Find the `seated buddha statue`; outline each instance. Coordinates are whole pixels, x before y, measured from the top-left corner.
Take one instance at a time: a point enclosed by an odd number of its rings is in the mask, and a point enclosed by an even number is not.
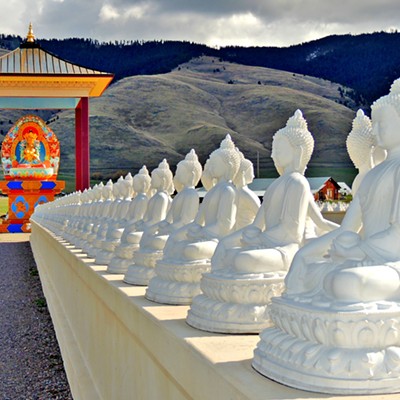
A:
[[[151,179],[145,164],[133,178],[133,187],[135,194],[135,196],[130,203],[129,207],[122,226],[113,232],[109,251],[111,256],[110,261],[114,254],[115,248],[120,244],[122,235],[125,229],[129,225],[133,225],[143,220],[148,206],[149,198],[148,194],[151,184]],[[108,265],[107,272],[110,273],[125,273],[127,269],[126,263],[121,261],[117,262],[114,259],[114,262]]]
[[[351,395],[364,395],[388,393],[398,393],[400,386],[400,343],[399,339],[400,307],[400,192],[399,183],[400,173],[400,78],[393,83],[389,94],[372,103],[372,128],[378,146],[386,150],[388,157],[365,174],[339,228],[310,242],[297,252],[285,280],[286,289],[282,296],[272,299],[271,316],[275,326],[264,330],[254,352],[253,367],[262,374],[281,383],[310,391]]]
[[[277,170],[280,175],[265,192],[263,203],[260,208],[253,223],[228,237],[222,240],[212,260],[212,269],[228,268],[242,274],[265,273],[279,271],[287,271],[294,255],[303,244],[313,235],[314,229],[310,229],[310,219],[320,231],[330,231],[338,226],[324,219],[315,203],[307,180],[304,175],[307,164],[311,157],[314,143],[311,135],[307,128],[307,123],[298,109],[288,121],[286,126],[274,135],[271,156]]]
[[[145,229],[139,245],[139,249],[134,253],[133,262],[129,267],[124,279],[125,282],[137,285],[147,285],[154,272],[155,262],[162,257],[165,244],[170,234],[185,225],[193,221],[197,213],[199,205],[199,196],[195,188],[201,177],[202,167],[194,150],[191,150],[182,161],[178,163],[174,179],[174,185],[178,193],[173,199],[170,209],[165,219]]]
[[[398,275],[400,271],[400,249],[397,244],[400,237],[400,192],[397,184],[400,174],[400,79],[393,83],[390,94],[374,102],[372,106],[372,123],[378,146],[386,150],[387,158],[366,174],[344,218],[340,228],[306,246],[296,256],[286,282],[286,295],[291,296],[312,297],[319,294],[336,301],[356,301],[365,302],[381,300],[393,300],[400,301],[400,280]]]
[[[126,178],[120,177],[115,185],[117,188],[117,193],[113,196],[117,197],[112,206],[113,209],[110,220],[107,225],[108,226],[101,228],[105,230],[104,239],[97,243],[98,249],[95,255],[95,264],[108,264],[117,243],[119,243],[122,233],[121,228],[126,226],[127,220],[127,216],[132,199],[133,191],[133,178],[129,172],[125,177]]]
[[[193,295],[199,293],[199,284],[202,273],[208,271],[210,266],[210,260],[220,239],[233,231],[236,220],[236,189],[232,182],[239,169],[240,163],[240,156],[230,136],[228,135],[221,143],[220,148],[211,153],[205,172],[209,175],[208,180],[211,187],[215,183],[205,196],[194,221],[182,227],[170,235],[165,246],[163,258],[156,263],[156,276],[151,279],[146,293],[146,297],[157,302],[175,304],[190,304]]]
[[[370,118],[367,117],[361,109],[357,111],[356,118],[353,120],[352,129],[347,138],[346,143],[348,153],[355,167],[359,172],[355,178],[352,185],[352,195],[354,197],[358,189],[363,178],[369,170],[383,161],[386,157],[386,151],[377,146],[376,137],[373,132]]]
[[[173,175],[165,158],[157,168],[152,171],[151,176],[151,185],[156,191],[150,199],[147,206],[146,212],[141,220],[131,221],[124,228],[119,245],[115,249],[114,254],[109,265],[113,269],[126,270],[132,262],[133,253],[138,249],[141,238],[145,229],[159,222],[165,218],[172,202],[171,194],[174,190],[173,183]]]
[[[220,240],[211,261],[211,272],[202,276],[201,285],[203,293],[195,297],[188,315],[188,324],[209,331],[239,333],[258,332],[270,324],[268,305],[272,296],[279,295],[283,288],[283,281],[295,253],[318,232],[326,232],[338,227],[337,225],[323,218],[313,198],[308,181],[303,175],[312,154],[314,141],[300,110],[297,110],[284,127],[274,135],[271,156],[280,175],[266,190],[262,203],[253,222]]]
[[[40,150],[41,145],[37,135],[31,130],[23,134],[19,147],[19,155],[12,163],[10,170],[10,176],[14,178],[35,179],[45,179],[52,176],[54,172],[51,163],[48,159],[44,160],[41,159]],[[27,171],[32,168],[36,169],[34,173]]]

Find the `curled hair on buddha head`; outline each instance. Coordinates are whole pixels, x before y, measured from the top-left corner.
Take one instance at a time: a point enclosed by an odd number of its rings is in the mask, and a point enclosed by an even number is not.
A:
[[[370,118],[366,116],[362,110],[358,110],[355,118],[352,124],[352,129],[346,140],[346,145],[348,153],[355,167],[359,169],[365,162],[369,162],[371,155],[371,151],[374,146],[376,146],[376,136],[373,134],[372,125]]]
[[[196,186],[201,178],[202,172],[202,167],[199,161],[194,149],[190,149],[192,150],[185,156],[185,159],[180,161],[177,165],[177,170],[183,168],[190,175],[191,179],[190,186]],[[183,189],[183,183],[179,181],[175,174],[174,180],[175,188],[179,191]]]
[[[133,183],[135,190],[142,193],[146,193],[149,191],[151,184],[151,178],[147,168],[144,164],[140,170],[139,170],[138,174],[134,175],[133,179]]]
[[[173,175],[171,171],[168,163],[166,159],[163,159],[161,163],[151,172],[151,176],[152,178],[156,176],[163,182],[163,187],[161,188],[171,195],[174,191],[173,179]]]
[[[241,160],[240,157],[239,152],[231,138],[231,137],[228,133],[222,143],[221,141],[220,147],[212,152],[209,158],[210,162],[211,162],[213,156],[217,155],[222,158],[229,167],[226,171],[225,179],[229,180],[233,180],[239,169]]]
[[[293,116],[289,118],[287,122],[285,127],[277,131],[273,137],[273,140],[282,136],[286,137],[291,145],[295,148],[301,148],[301,155],[299,168],[299,172],[303,173],[307,165],[311,158],[313,152],[314,146],[314,140],[311,134],[308,129],[307,123],[303,116],[301,111],[299,109],[295,111]]]
[[[238,187],[242,187],[250,183],[245,181],[245,174],[250,168],[253,176],[254,172],[254,168],[253,164],[250,160],[245,158],[243,153],[238,150],[240,158],[240,164],[239,169],[233,180],[233,183]]]
[[[378,99],[372,104],[371,108],[372,112],[381,108],[385,106],[389,106],[389,105],[393,107],[399,116],[400,116],[400,78],[398,78],[392,83],[389,94],[385,95]]]

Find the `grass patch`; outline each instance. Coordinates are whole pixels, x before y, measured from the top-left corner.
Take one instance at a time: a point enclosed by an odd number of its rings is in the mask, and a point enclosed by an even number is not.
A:
[[[1,196],[0,199],[0,215],[5,215],[8,211],[8,197],[6,196]]]
[[[47,307],[47,303],[45,298],[43,297],[42,297],[35,299],[34,304],[35,302],[35,304],[38,308],[39,310],[43,310],[42,309]]]

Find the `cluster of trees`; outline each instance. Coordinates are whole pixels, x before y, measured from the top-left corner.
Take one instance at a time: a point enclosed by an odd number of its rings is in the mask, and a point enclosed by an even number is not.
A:
[[[387,93],[393,80],[400,76],[400,33],[396,32],[385,32],[357,35],[335,35],[309,42],[284,48],[270,47],[246,47],[232,46],[215,49],[199,44],[183,41],[126,41],[100,42],[96,40],[75,38],[67,39],[44,39],[38,41],[45,49],[69,61],[91,68],[114,73],[117,80],[127,76],[149,74],[166,73],[194,57],[202,55],[216,56],[228,61],[249,65],[266,67],[289,71],[295,73],[314,76],[333,81],[353,89],[350,94],[355,102],[371,104],[374,100]],[[0,35],[0,47],[11,50],[19,46],[23,39],[13,35]]]

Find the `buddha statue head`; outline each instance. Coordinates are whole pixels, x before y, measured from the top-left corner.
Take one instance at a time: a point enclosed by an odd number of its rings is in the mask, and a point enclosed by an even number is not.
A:
[[[272,152],[271,156],[278,172],[281,176],[285,171],[294,172],[298,172],[304,174],[307,165],[311,158],[314,147],[314,141],[312,135],[308,130],[307,123],[300,110],[296,110],[293,116],[289,118],[285,127],[277,131],[273,137]]]
[[[210,172],[209,163],[209,159],[207,159],[205,164],[204,167],[203,172],[201,176],[201,182],[204,188],[208,191],[213,187],[215,186],[216,182],[216,180],[211,176]]]
[[[114,187],[112,180],[110,179],[102,189],[103,195],[104,200],[113,200],[113,185]]]
[[[179,192],[185,187],[195,187],[198,183],[202,174],[202,168],[197,156],[193,148],[186,156],[184,160],[180,161],[177,165],[176,172],[174,178],[174,183],[175,189]]]
[[[244,157],[243,153],[239,151],[240,159],[240,166],[238,172],[234,178],[233,182],[237,188],[240,188],[245,186],[251,183],[254,179],[254,170],[253,163],[249,160]]]
[[[346,143],[348,153],[355,167],[359,170],[365,168],[369,169],[378,164],[385,158],[385,151],[377,147],[376,138],[373,132],[371,120],[364,113],[361,109],[358,110],[355,118],[352,124],[352,129],[347,138]]]
[[[158,191],[166,191],[168,194],[172,194],[174,192],[173,179],[173,175],[171,171],[168,163],[165,158],[159,165],[159,166],[152,171],[151,176],[151,187]]]
[[[125,176],[124,181],[124,186],[126,187],[127,193],[124,197],[126,198],[130,198],[134,196],[133,182],[133,178],[130,172]]]
[[[146,193],[149,191],[151,184],[151,178],[147,168],[144,164],[141,169],[139,171],[133,178],[133,187],[135,192],[138,193]]]
[[[239,169],[241,160],[239,152],[231,138],[231,137],[228,133],[222,143],[221,141],[220,147],[212,152],[208,160],[207,170],[211,178],[215,179],[218,181],[223,180],[228,181],[232,181]]]
[[[371,107],[372,113],[372,122],[373,132],[376,136],[377,145],[388,151],[388,153],[400,147],[400,79],[396,79],[391,86],[390,93],[380,98],[373,103]]]

